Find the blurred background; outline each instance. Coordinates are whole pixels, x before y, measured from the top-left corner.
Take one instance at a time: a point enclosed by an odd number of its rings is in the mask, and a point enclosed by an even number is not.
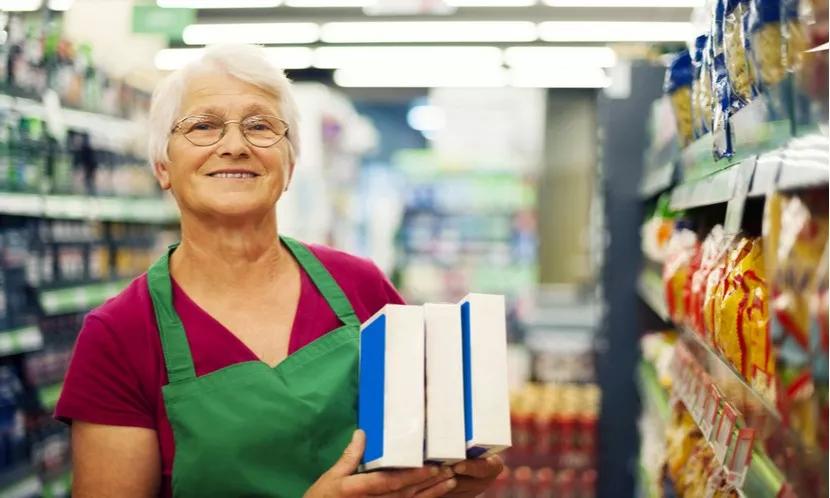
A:
[[[160,78],[197,57],[205,45],[226,42],[261,43],[293,81],[300,108],[302,148],[291,189],[279,204],[280,232],[372,258],[411,303],[456,301],[469,291],[507,295],[513,447],[506,456],[508,466],[487,497],[827,497],[827,0],[0,0],[0,497],[68,496],[71,477],[68,429],[50,418],[83,316],[141,273],[178,235],[176,206],[159,191],[145,157],[150,94]]]

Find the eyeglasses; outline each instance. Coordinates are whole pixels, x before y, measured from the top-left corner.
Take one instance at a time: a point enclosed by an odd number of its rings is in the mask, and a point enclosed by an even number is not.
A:
[[[181,132],[187,140],[197,146],[210,146],[216,144],[225,136],[228,124],[238,124],[244,137],[251,145],[263,148],[273,146],[288,134],[288,124],[277,116],[255,115],[239,120],[229,120],[225,121],[220,117],[212,115],[196,115],[183,118],[174,125],[170,133]]]

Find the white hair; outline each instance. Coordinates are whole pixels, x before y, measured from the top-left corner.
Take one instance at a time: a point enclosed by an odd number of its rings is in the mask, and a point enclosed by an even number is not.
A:
[[[282,70],[270,62],[263,48],[255,45],[238,44],[215,45],[206,49],[202,56],[164,78],[156,87],[152,96],[149,119],[148,156],[151,165],[158,163],[169,164],[168,147],[170,132],[181,111],[182,100],[190,79],[200,74],[211,73],[227,74],[244,82],[249,83],[273,95],[277,98],[281,118],[287,122],[289,131],[287,136],[290,146],[290,157],[292,162],[300,151],[298,122],[299,116],[290,81]]]

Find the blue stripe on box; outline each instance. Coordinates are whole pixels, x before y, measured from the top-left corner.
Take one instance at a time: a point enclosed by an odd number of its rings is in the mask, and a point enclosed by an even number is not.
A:
[[[466,455],[468,459],[475,459],[485,454],[489,449],[481,447],[475,446],[466,450]]]
[[[470,302],[464,302],[461,306],[462,347],[463,369],[464,394],[465,440],[470,441],[473,437],[473,433],[471,381],[471,362],[470,339]]]
[[[361,331],[360,341],[359,387],[358,400],[358,427],[366,433],[366,445],[363,458],[363,465],[382,457],[383,453],[384,425],[384,392],[386,315],[381,315]]]

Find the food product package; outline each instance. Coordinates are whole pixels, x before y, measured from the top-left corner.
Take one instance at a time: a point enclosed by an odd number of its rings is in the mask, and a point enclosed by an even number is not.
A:
[[[694,51],[692,57],[692,74],[693,72],[691,101],[692,101],[693,138],[696,139],[704,135],[709,131],[711,124],[711,104],[704,93],[704,88],[711,85],[710,79],[704,69],[704,53],[707,49],[708,45],[709,36],[705,34],[697,37],[694,44]],[[709,88],[708,92],[712,92]]]
[[[772,402],[775,398],[775,391],[773,382],[775,365],[769,331],[769,322],[767,284],[764,273],[762,242],[760,238],[740,237],[730,251],[722,286],[723,291],[719,309],[715,313],[717,321],[715,339],[716,346],[732,364],[756,389]]]
[[[713,51],[713,64],[712,81],[715,104],[713,112],[713,122],[712,126],[713,140],[713,152],[715,159],[733,156],[731,130],[729,121],[730,111],[730,105],[732,98],[724,50],[725,44],[724,30],[725,0],[716,0],[715,5],[715,13],[713,17],[712,43]]]
[[[641,228],[641,248],[644,254],[649,260],[660,263],[664,262],[667,255],[668,243],[673,232],[674,228],[674,223],[679,214],[669,209],[670,197],[665,194],[658,199],[656,208],[654,214],[645,222]]]
[[[424,314],[422,306],[386,305],[360,327],[358,426],[367,434],[362,469],[367,471],[383,468],[410,468],[423,466],[424,457],[424,367],[425,363]]]
[[[704,318],[704,306],[708,277],[718,263],[725,258],[726,248],[724,244],[725,235],[722,225],[716,225],[710,231],[701,245],[701,255],[699,267],[692,276],[690,286],[690,296],[687,314],[689,327],[704,338],[710,345],[714,343],[712,337],[708,336]]]
[[[676,323],[684,323],[686,315],[686,295],[687,283],[692,273],[692,264],[698,249],[698,243],[696,235],[693,231],[686,228],[680,228],[675,230],[668,244],[666,260],[663,269],[662,276],[666,301],[670,317]]]
[[[464,427],[464,396],[461,327],[461,312],[458,304],[424,304],[426,371],[426,383],[425,460],[434,463],[450,464],[464,459],[466,455]]]
[[[760,86],[765,91],[781,82],[785,76],[784,61],[782,54],[781,5],[780,0],[751,0],[749,24],[751,44],[750,59]]]
[[[474,294],[467,295],[460,303],[461,313],[462,347],[464,375],[464,404],[466,449],[468,458],[483,458],[511,447],[510,407],[507,382],[506,321],[504,295]]]
[[[686,146],[693,140],[691,91],[692,77],[692,61],[688,50],[684,50],[675,55],[666,72],[664,84],[664,91],[670,98],[676,124],[678,141],[681,146]]]
[[[724,44],[724,54],[730,88],[730,110],[733,114],[745,106],[755,97],[756,87],[753,70],[748,58],[746,50],[747,42],[751,45],[751,38],[744,31],[744,20],[748,18],[750,0],[723,0],[726,4],[723,24]]]
[[[766,261],[770,282],[772,320],[771,333],[778,360],[777,370],[781,391],[779,395],[779,408],[785,421],[800,434],[803,442],[808,448],[825,443],[818,441],[816,436],[819,429],[819,410],[814,375],[820,375],[821,361],[817,362],[821,340],[821,320],[811,318],[811,301],[815,300],[817,289],[827,288],[819,270],[827,256],[825,251],[828,236],[827,199],[826,192],[820,189],[792,194],[775,193],[769,197],[765,208],[764,229],[765,244],[774,252]]]

